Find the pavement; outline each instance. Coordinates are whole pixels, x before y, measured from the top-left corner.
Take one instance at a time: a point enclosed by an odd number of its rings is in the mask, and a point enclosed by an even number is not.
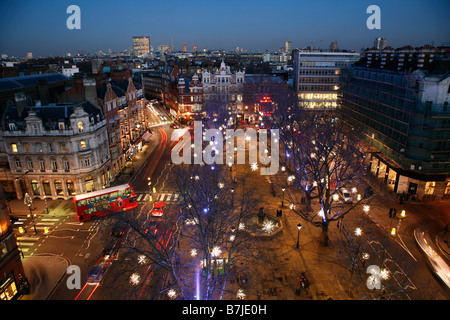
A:
[[[334,222],[328,230],[329,243],[327,247],[323,246],[321,230],[303,221],[287,207],[287,200],[281,208],[281,188],[275,188],[276,196],[269,193],[269,182],[266,176],[260,176],[258,171],[251,174],[251,180],[261,194],[267,194],[263,199],[264,212],[276,218],[276,210],[282,209],[281,221],[283,229],[272,237],[254,237],[255,251],[252,255],[258,261],[252,270],[247,270],[248,282],[244,288],[247,300],[325,300],[329,299],[338,300],[358,299],[349,295],[342,277],[342,268],[337,267],[330,257],[336,256],[336,252],[342,245],[342,227],[338,228]],[[24,295],[19,299],[26,300],[45,300],[50,296],[53,290],[65,278],[68,261],[63,257],[55,255],[36,254],[22,259],[26,275],[31,285],[31,291],[29,295]],[[386,191],[382,191],[384,196],[387,201],[371,204],[370,218],[379,226],[388,232],[391,223],[387,213],[391,204],[398,203],[395,196]],[[48,208],[50,214],[66,214],[72,210],[72,200],[47,200],[47,204],[42,200],[35,199],[32,208],[37,214],[46,214]],[[436,235],[436,243],[444,255],[450,256],[449,242],[450,233],[443,230]],[[133,161],[135,168],[139,168],[150,154],[154,144],[148,143]],[[29,213],[28,208],[21,200],[12,200],[9,204],[13,214],[25,215]],[[305,272],[311,285],[309,289],[296,292],[298,285],[298,279],[301,272]],[[239,286],[237,281],[231,280],[229,286],[229,293],[224,296],[224,300],[234,300]],[[113,184],[118,184],[128,182],[132,176],[132,169],[127,167]],[[297,227],[299,222],[303,225],[299,233]],[[296,247],[299,240],[299,248]]]
[[[284,207],[280,206],[283,190],[274,183],[276,195],[272,195],[269,182],[271,178],[259,175],[259,171],[252,173],[241,168],[239,171],[247,176],[256,188],[255,193],[266,194],[261,205],[266,213],[276,219],[276,210],[282,209],[281,223],[284,229],[272,237],[254,238],[259,252],[253,252],[257,259],[251,263],[252,269],[241,267],[247,272],[248,284],[243,287],[247,299],[254,300],[310,300],[347,300],[360,299],[362,294],[370,298],[370,291],[362,284],[359,289],[349,290],[349,272],[340,266],[334,258],[348,244],[345,240],[344,234],[353,233],[355,222],[367,217],[388,235],[393,226],[398,227],[398,243],[403,244],[400,234],[406,238],[410,232],[419,223],[413,215],[414,207],[422,203],[418,201],[410,201],[401,206],[395,194],[381,187],[377,195],[369,200],[370,210],[366,213],[361,205],[348,214],[354,216],[343,220],[339,228],[336,222],[331,223],[328,231],[329,243],[326,247],[322,244],[323,238],[321,229],[313,226],[303,220],[289,208],[289,203],[284,196]],[[450,234],[443,229],[437,233],[435,242],[441,250],[442,255],[448,258]],[[390,207],[396,208],[399,214],[403,207],[409,215],[409,221],[397,219],[391,220],[388,214]],[[309,290],[301,290],[299,295],[297,291],[299,276],[303,271],[311,284]],[[236,292],[241,288],[236,281],[230,281],[229,294],[225,299],[236,299]],[[440,219],[449,222],[450,218],[449,210],[445,210]],[[441,206],[446,207],[450,202],[442,199]],[[435,214],[433,207],[429,204],[431,214]],[[299,232],[297,228],[298,222],[303,226]],[[318,206],[313,203],[313,210],[318,211]],[[404,245],[405,250],[409,249]]]

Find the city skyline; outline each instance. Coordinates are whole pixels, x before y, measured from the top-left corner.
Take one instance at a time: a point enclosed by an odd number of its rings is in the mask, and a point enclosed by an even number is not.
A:
[[[0,33],[0,50],[3,55],[24,57],[31,51],[34,57],[45,56],[63,56],[67,53],[107,51],[119,52],[132,47],[132,36],[149,36],[151,45],[155,51],[160,44],[173,45],[175,50],[181,51],[185,41],[189,52],[196,45],[199,51],[206,49],[216,49],[233,50],[237,47],[250,51],[275,51],[284,46],[286,40],[292,41],[292,49],[310,46],[320,49],[328,49],[331,42],[337,41],[339,49],[356,50],[372,46],[376,37],[387,37],[389,47],[400,47],[405,45],[418,46],[425,44],[439,45],[449,41],[450,24],[445,15],[449,6],[445,1],[436,1],[431,5],[424,1],[397,1],[393,4],[386,1],[355,1],[337,2],[321,0],[313,3],[286,0],[276,5],[267,1],[228,1],[224,3],[197,0],[189,3],[180,1],[162,2],[134,1],[126,8],[118,1],[101,1],[93,3],[81,1],[60,1],[56,4],[45,1],[17,1],[3,5]],[[370,4],[379,5],[381,12],[381,29],[368,30],[366,23],[369,16],[365,11]],[[65,24],[70,15],[66,11],[68,6],[75,4],[81,9],[81,29],[69,30]]]

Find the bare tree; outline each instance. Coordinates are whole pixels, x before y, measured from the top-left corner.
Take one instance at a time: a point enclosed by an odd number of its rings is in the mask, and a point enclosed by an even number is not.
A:
[[[250,251],[249,240],[249,234],[240,229],[246,217],[255,211],[257,203],[253,193],[247,186],[244,179],[236,183],[232,178],[230,168],[224,165],[191,165],[177,168],[175,172],[175,182],[177,186],[177,191],[180,195],[177,206],[180,211],[180,215],[183,226],[184,250],[192,253],[192,260],[197,261],[197,266],[193,268],[194,276],[198,278],[198,273],[203,274],[197,285],[201,288],[197,294],[197,299],[221,299],[226,291],[227,284],[232,274],[231,269],[239,259],[248,255]]]
[[[291,209],[302,218],[313,225],[322,229],[324,246],[328,245],[328,229],[331,222],[341,219],[358,205],[368,196],[367,181],[362,179],[366,171],[366,166],[364,162],[364,154],[354,147],[352,137],[333,112],[321,110],[317,111],[294,108],[287,105],[280,104],[277,108],[274,119],[271,124],[274,128],[280,128],[280,165],[286,174],[280,176],[284,179],[287,174],[287,180],[281,181],[282,186],[288,185],[287,200],[291,202]],[[341,193],[346,188],[350,193],[357,185],[364,186],[364,192],[360,191],[360,196],[354,194],[352,204],[346,205]],[[312,207],[313,201],[317,201],[319,208],[315,212]],[[298,201],[300,196],[302,202]]]

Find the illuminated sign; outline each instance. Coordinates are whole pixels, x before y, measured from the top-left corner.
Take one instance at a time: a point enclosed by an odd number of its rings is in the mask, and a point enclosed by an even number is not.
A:
[[[272,103],[272,101],[270,97],[266,95],[260,100],[260,103]]]

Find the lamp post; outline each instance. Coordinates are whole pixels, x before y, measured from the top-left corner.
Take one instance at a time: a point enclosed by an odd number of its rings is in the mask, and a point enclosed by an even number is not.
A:
[[[297,225],[298,231],[297,245],[296,246],[298,250],[299,247],[299,240],[300,230],[302,226],[300,223]]]
[[[46,209],[47,214],[49,214],[48,206],[47,201],[47,197],[48,196],[44,195],[44,198]]]
[[[28,193],[25,193],[24,198],[24,204],[28,206],[30,213],[28,216],[31,218],[33,225],[35,234],[37,234],[37,232],[36,228],[33,214],[31,208],[31,204],[32,206],[33,201],[31,197]]]
[[[282,193],[283,191],[282,196],[282,202],[281,207],[284,207],[284,199],[285,187],[282,187]]]

